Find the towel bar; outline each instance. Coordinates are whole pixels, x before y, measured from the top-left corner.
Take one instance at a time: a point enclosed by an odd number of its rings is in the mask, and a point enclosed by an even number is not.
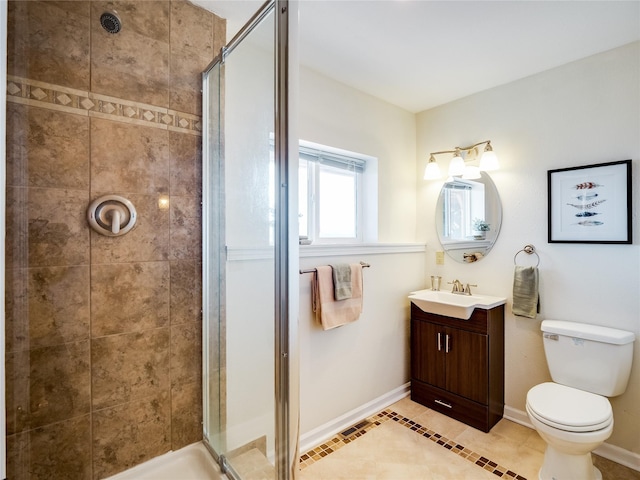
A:
[[[312,273],[317,271],[316,268],[312,268],[312,269],[299,270],[300,275],[301,274]],[[362,268],[367,268],[371,265],[364,262],[358,262],[361,264]]]

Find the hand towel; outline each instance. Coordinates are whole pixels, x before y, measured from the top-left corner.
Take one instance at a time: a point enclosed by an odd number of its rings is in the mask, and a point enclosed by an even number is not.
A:
[[[331,266],[333,275],[334,294],[335,300],[344,300],[352,297],[351,272],[351,266],[348,264],[336,264]]]
[[[333,277],[332,266],[321,266],[317,267],[313,279],[313,284],[312,303],[316,318],[324,330],[335,328],[356,321],[359,317],[362,311],[363,290],[362,273],[362,266],[359,264],[351,264],[351,284],[352,294],[351,298],[343,300],[335,300],[334,296]]]
[[[513,289],[513,297],[512,314],[532,318],[536,318],[536,313],[539,313],[538,270],[536,267],[515,266]]]

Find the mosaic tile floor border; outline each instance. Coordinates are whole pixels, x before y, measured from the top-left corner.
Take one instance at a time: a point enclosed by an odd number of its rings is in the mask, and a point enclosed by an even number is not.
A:
[[[392,420],[426,438],[495,475],[507,479],[526,480],[526,478],[507,468],[477,453],[418,423],[391,410],[383,410],[383,411],[351,427],[340,434],[336,435],[321,445],[301,455],[299,463],[301,469],[313,464],[364,435],[369,431],[387,421]]]

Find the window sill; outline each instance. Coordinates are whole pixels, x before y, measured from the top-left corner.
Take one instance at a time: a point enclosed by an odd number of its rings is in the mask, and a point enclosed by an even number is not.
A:
[[[369,243],[365,244],[322,244],[300,245],[300,258],[331,256],[338,256],[372,254],[409,253],[421,253],[425,252],[426,244],[410,243]]]
[[[299,257],[304,258],[337,256],[341,256],[381,254],[410,253],[424,253],[426,248],[426,244],[412,243],[370,243],[366,244],[323,244],[301,245],[299,248]],[[273,259],[273,247],[269,248],[227,247],[227,261],[237,261]]]

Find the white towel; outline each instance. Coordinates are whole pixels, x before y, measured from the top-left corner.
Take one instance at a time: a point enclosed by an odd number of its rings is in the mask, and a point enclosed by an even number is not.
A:
[[[512,313],[518,316],[522,316],[535,319],[540,307],[538,287],[539,282],[538,275],[538,269],[534,267],[515,266],[513,289],[513,298]]]
[[[363,294],[362,273],[362,266],[359,264],[351,264],[351,285],[352,293],[351,298],[337,301],[334,297],[333,272],[332,266],[321,266],[317,267],[313,279],[312,303],[316,318],[324,330],[335,328],[356,321],[359,317],[362,311]]]

